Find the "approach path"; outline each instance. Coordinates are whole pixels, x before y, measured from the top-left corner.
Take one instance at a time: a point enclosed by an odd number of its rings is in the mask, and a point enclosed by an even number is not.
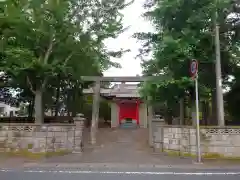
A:
[[[148,145],[148,129],[114,129],[100,128],[97,135],[97,146],[93,148],[88,148],[88,145],[85,143],[86,148],[81,156],[76,156],[78,155],[72,154],[60,157],[56,157],[45,160],[46,162],[67,163],[116,163],[139,164],[165,164],[163,165],[170,164],[180,164],[185,163],[189,164],[193,161],[189,159],[184,159],[173,157],[169,157],[162,155],[157,154],[153,154],[152,149]],[[84,142],[88,141],[87,137]]]

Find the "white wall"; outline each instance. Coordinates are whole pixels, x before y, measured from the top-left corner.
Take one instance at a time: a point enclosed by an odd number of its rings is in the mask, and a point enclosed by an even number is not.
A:
[[[10,116],[10,112],[13,111],[13,116],[17,115],[15,114],[17,113],[15,112],[20,110],[20,108],[13,107],[4,103],[0,102],[0,108],[4,108],[4,115],[6,116]]]

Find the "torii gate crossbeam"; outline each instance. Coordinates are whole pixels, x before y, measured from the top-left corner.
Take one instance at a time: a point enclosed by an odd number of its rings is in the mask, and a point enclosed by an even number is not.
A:
[[[112,76],[114,77],[108,76],[103,77],[101,76],[83,76],[81,77],[83,81],[90,81],[111,82],[136,82],[153,81],[159,81],[168,79],[170,78],[163,75],[161,76]]]

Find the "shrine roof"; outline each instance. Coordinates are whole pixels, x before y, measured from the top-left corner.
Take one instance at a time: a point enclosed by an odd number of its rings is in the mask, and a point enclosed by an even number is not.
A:
[[[124,83],[120,84],[116,84],[111,88],[102,88],[100,89],[100,93],[102,96],[111,97],[121,97],[119,98],[127,97],[140,97],[139,90],[139,88],[137,84],[127,84]],[[83,92],[85,94],[93,94],[93,88],[88,88],[90,89],[84,89]]]

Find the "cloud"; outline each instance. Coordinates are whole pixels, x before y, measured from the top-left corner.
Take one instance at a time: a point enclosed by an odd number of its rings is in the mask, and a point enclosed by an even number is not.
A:
[[[138,74],[141,74],[142,71],[140,63],[141,63],[140,59],[135,59],[135,58],[138,53],[138,49],[142,46],[138,43],[136,39],[132,38],[132,35],[136,32],[152,32],[153,28],[150,23],[144,20],[141,16],[144,11],[143,5],[145,0],[136,0],[133,4],[123,10],[122,13],[124,14],[124,18],[123,22],[125,27],[130,26],[128,30],[121,34],[118,38],[114,39],[110,39],[105,42],[106,46],[111,50],[125,49],[129,49],[132,51],[131,52],[124,54],[121,59],[117,59],[113,58],[112,60],[120,63],[122,67],[121,69],[111,68],[103,73],[106,76],[134,76]]]

